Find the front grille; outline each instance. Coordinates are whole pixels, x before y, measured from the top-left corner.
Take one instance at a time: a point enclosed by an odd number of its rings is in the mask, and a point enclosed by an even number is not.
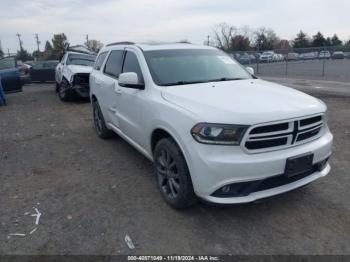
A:
[[[79,73],[74,76],[74,83],[72,84],[77,85],[78,85],[86,87],[88,87],[89,83],[89,74],[87,73]]]
[[[280,149],[307,142],[312,140],[318,138],[321,132],[320,132],[323,126],[323,115],[316,115],[318,116],[306,117],[287,121],[283,121],[276,123],[262,124],[251,127],[244,138],[242,143],[247,151],[252,153],[257,152],[262,152]]]

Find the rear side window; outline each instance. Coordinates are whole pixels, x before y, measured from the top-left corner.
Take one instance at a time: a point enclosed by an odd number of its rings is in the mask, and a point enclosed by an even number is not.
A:
[[[111,51],[111,52],[106,63],[104,71],[106,74],[116,78],[118,78],[120,73],[121,73],[122,67],[123,50],[116,50],[115,51]]]
[[[144,83],[144,82],[140,66],[137,58],[135,54],[131,52],[127,52],[125,56],[123,68],[123,73],[126,72],[134,72],[138,75],[139,83]]]
[[[108,52],[104,52],[100,54],[96,60],[96,62],[94,66],[94,69],[99,70],[100,70],[104,61],[106,57]]]

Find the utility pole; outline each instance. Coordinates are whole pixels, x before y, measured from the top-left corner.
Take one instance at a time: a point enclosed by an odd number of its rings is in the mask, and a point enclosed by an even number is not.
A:
[[[35,58],[35,60],[39,59],[40,50],[39,46],[41,42],[39,41],[39,37],[37,33],[36,32],[35,36],[37,47],[37,54]]]
[[[20,50],[23,50],[23,45],[22,47],[23,43],[21,39],[21,35],[18,33],[15,35],[18,37],[19,41]]]
[[[35,34],[35,36],[37,47],[38,55],[40,51],[40,50],[39,46],[41,42],[40,43],[38,34]]]
[[[89,42],[88,33],[86,36],[86,45],[88,48],[88,40]]]
[[[208,34],[207,39],[207,44],[209,47],[210,43],[210,36]]]

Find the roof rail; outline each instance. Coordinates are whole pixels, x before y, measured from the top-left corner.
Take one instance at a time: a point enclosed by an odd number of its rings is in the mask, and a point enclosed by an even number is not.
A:
[[[116,42],[108,44],[106,46],[121,45],[132,45],[136,44],[133,42],[126,41],[122,42]]]

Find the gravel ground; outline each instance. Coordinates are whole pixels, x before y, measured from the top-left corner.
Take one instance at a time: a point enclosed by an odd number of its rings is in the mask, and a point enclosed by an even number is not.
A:
[[[312,93],[327,103],[330,112],[329,120],[331,129],[335,136],[334,154],[331,161],[332,169],[330,175],[298,190],[255,204],[224,206],[210,206],[201,203],[193,208],[183,211],[176,211],[167,206],[157,190],[151,163],[120,138],[104,141],[97,137],[92,126],[91,107],[87,102],[62,103],[56,96],[53,85],[35,85],[24,86],[24,92],[8,95],[8,107],[0,107],[0,254],[172,254],[176,253],[185,254],[350,254],[350,192],[349,188],[350,152],[350,96],[325,93],[321,89],[305,88],[306,92]],[[135,245],[135,249],[129,249],[124,239],[128,234]],[[34,207],[41,213],[39,225],[35,224]],[[15,232],[26,236],[12,236]]]

